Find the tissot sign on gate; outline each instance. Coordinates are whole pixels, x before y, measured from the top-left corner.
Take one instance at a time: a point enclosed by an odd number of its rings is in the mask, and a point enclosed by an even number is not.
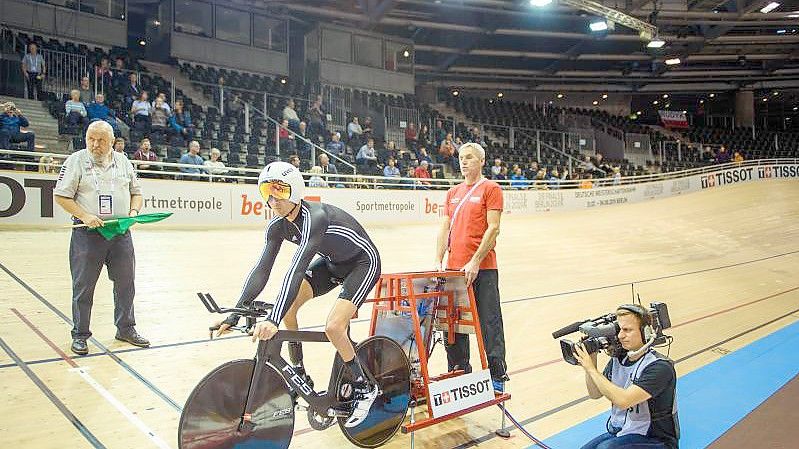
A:
[[[483,370],[429,383],[429,394],[434,419],[478,405],[483,404],[494,399],[494,392],[489,370]]]

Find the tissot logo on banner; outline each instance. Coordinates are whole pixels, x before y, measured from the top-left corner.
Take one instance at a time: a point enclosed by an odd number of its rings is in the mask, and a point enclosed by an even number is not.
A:
[[[725,185],[752,180],[753,178],[754,167],[746,167],[748,168],[733,169],[701,176],[700,181],[702,189]]]
[[[438,418],[481,404],[494,399],[494,393],[489,370],[482,370],[471,373],[430,383],[429,388],[433,417]]]

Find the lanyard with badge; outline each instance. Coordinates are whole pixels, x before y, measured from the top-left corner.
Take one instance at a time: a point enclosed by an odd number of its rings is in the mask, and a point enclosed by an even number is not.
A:
[[[89,159],[90,166],[95,186],[96,191],[98,195],[98,210],[100,215],[113,215],[113,193],[115,189],[115,182],[117,175],[117,166],[112,153],[111,161],[112,167],[112,178],[110,182],[111,190],[109,191],[101,191],[100,186],[100,177],[98,176],[94,161]],[[104,185],[108,185],[107,181]]]
[[[473,185],[473,187],[467,192],[465,196],[461,198],[453,213],[451,218],[449,231],[448,238],[447,248],[451,247],[450,246],[452,230],[454,226],[456,218],[461,208],[467,201],[471,197],[474,191],[487,179],[483,177]]]

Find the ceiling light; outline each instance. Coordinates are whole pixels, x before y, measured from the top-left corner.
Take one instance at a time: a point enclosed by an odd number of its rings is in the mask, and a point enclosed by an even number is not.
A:
[[[146,41],[145,40],[141,40],[137,43],[139,43],[139,45],[144,46],[146,45]]]
[[[670,106],[670,103],[666,103],[665,106],[667,108],[671,107]]]
[[[789,18],[799,18],[799,11],[792,11],[794,12],[786,16]]]
[[[280,80],[281,84],[286,84],[287,82],[288,81],[284,78],[283,78]]]
[[[595,100],[591,103],[596,106],[597,105],[600,103],[596,100]]]
[[[654,105],[658,105],[659,103],[659,101],[657,100],[655,100],[651,103]]]
[[[654,49],[662,48],[666,43],[665,41],[658,38],[651,40],[647,45],[648,48],[656,48]]]
[[[762,100],[763,102],[767,102],[768,100],[767,96],[766,98],[765,96]]]
[[[548,103],[548,104],[552,105],[554,103],[551,99]]]
[[[608,25],[606,21],[602,20],[597,21],[589,23],[589,28],[592,32],[596,32],[605,31],[608,29]]]
[[[713,93],[709,94],[710,99],[711,98],[713,98],[716,96],[714,95],[716,94]]]
[[[498,98],[501,98],[505,95],[501,92],[498,92],[497,95]]]
[[[704,104],[704,100],[703,99],[699,101],[700,104]]]
[[[156,27],[161,25],[161,22],[157,20],[154,20],[153,23],[154,27],[155,25]]]
[[[687,114],[687,110],[683,110],[682,112],[683,114]]]
[[[557,98],[560,99],[561,99],[565,96],[561,93],[559,93],[558,95],[557,93]]]
[[[762,13],[768,13],[776,9],[780,6],[780,3],[776,2],[771,2],[764,7],[759,11]]]
[[[408,50],[404,50],[403,55],[403,56],[407,58],[408,57],[410,56],[410,52]]]
[[[778,34],[784,34],[788,31],[784,29],[780,29],[775,32]]]
[[[666,65],[677,65],[681,63],[681,60],[678,58],[669,58],[671,59],[666,59],[665,62]]]
[[[453,96],[457,96],[459,95],[459,91],[458,90],[454,90],[453,92],[452,90],[452,94]]]
[[[794,112],[795,111],[799,110],[799,107],[793,107]]]
[[[602,97],[602,99],[606,99],[608,98],[608,94],[603,94]]]
[[[666,99],[670,97],[669,96],[668,94],[664,94],[663,93],[662,98]]]
[[[641,111],[637,111],[637,112],[636,114],[640,116],[641,115],[643,115],[643,112]]]
[[[552,3],[552,0],[530,0],[530,5],[536,7],[543,7],[548,5]]]
[[[780,94],[779,93],[778,91],[774,91],[773,90],[772,95],[776,96]]]

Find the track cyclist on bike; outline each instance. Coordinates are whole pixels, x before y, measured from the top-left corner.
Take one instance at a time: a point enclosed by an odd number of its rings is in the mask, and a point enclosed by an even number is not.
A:
[[[378,251],[362,226],[348,213],[332,205],[303,201],[305,187],[303,178],[297,168],[287,162],[272,162],[263,169],[258,180],[259,190],[267,204],[277,215],[266,227],[265,245],[259,260],[248,276],[236,307],[246,308],[264,290],[283,240],[297,245],[289,270],[285,275],[271,313],[266,320],[257,324],[253,331],[253,341],[271,339],[276,333],[281,320],[288,330],[298,330],[297,311],[310,299],[327,293],[338,285],[343,287],[327,319],[325,333],[356,380],[353,384],[355,404],[340,412],[351,413],[344,426],[355,427],[365,419],[378,393],[378,386],[373,384],[365,374],[347,332],[351,318],[366,299],[381,274],[381,263]],[[304,372],[301,342],[289,342],[289,355],[291,362],[302,376]],[[217,335],[221,335],[240,320],[239,314],[232,314],[220,323]]]

